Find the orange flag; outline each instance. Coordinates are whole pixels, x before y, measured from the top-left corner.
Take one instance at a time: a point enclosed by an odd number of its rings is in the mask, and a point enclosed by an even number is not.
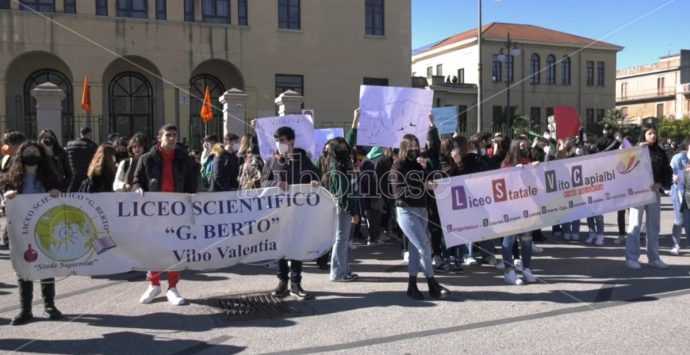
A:
[[[206,87],[205,92],[204,99],[201,110],[200,115],[202,121],[207,122],[213,119],[213,115],[211,103],[211,98],[210,91],[208,87]]]
[[[84,85],[83,89],[81,106],[84,111],[90,114],[92,113],[92,110],[90,94],[90,87],[88,82],[88,78],[85,74],[84,81]]]

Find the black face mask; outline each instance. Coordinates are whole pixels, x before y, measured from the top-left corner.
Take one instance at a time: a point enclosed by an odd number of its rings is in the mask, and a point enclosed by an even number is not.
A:
[[[416,160],[419,155],[419,150],[409,150],[407,153],[407,159],[411,161],[416,161]]]
[[[52,138],[44,138],[46,139],[42,139],[44,140],[42,141],[45,146],[51,146],[53,145],[53,141]]]
[[[340,162],[345,162],[349,160],[350,158],[349,152],[347,150],[343,150],[341,151],[336,151],[336,159]]]
[[[34,155],[22,155],[21,160],[24,165],[31,166],[36,166],[42,161],[41,157]]]

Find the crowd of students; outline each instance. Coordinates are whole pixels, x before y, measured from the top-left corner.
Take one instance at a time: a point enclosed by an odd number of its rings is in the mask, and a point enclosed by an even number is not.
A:
[[[433,192],[436,187],[432,180],[443,176],[455,176],[573,157],[621,148],[622,136],[606,125],[601,138],[594,142],[585,142],[576,137],[556,141],[548,135],[531,139],[526,135],[508,136],[478,133],[466,138],[461,135],[441,137],[430,114],[427,142],[419,142],[415,135],[405,135],[397,148],[357,147],[356,140],[360,111],[355,109],[351,128],[345,136],[328,140],[315,162],[305,150],[295,146],[295,130],[283,126],[274,133],[276,152],[265,162],[261,157],[256,136],[227,134],[220,141],[214,136],[205,136],[200,157],[185,150],[186,142],[178,142],[177,128],[170,124],[162,126],[152,147],[147,137],[137,133],[127,140],[112,134],[106,143],[98,145],[91,139],[91,129],[83,128],[79,137],[62,148],[55,134],[49,130],[40,131],[37,142],[28,141],[21,132],[11,131],[4,134],[1,184],[6,199],[12,199],[18,194],[47,193],[55,197],[66,191],[91,193],[120,192],[142,193],[149,191],[195,193],[201,189],[212,192],[271,187],[287,190],[292,183],[326,187],[337,201],[336,230],[332,250],[317,261],[321,268],[329,269],[332,282],[355,282],[359,276],[350,269],[349,255],[353,239],[367,230],[367,245],[378,245],[389,239],[402,242],[409,276],[406,294],[417,301],[425,298],[417,286],[417,277],[421,265],[431,298],[444,298],[451,292],[436,281],[434,273],[463,272],[463,266],[476,264],[475,250],[482,261],[504,272],[504,282],[514,285],[537,282],[532,267],[532,254],[542,250],[533,243],[545,240],[541,230],[505,237],[499,242],[502,260],[498,260],[495,239],[446,248]],[[625,230],[625,210],[619,212],[619,243],[626,242],[625,266],[639,270],[639,241],[643,215],[647,218],[647,253],[650,267],[667,268],[659,256],[658,244],[661,192],[670,185],[674,205],[673,254],[679,254],[681,230],[690,228],[690,212],[686,201],[690,196],[690,186],[684,183],[690,176],[688,168],[690,139],[685,140],[671,160],[659,143],[657,127],[647,124],[642,127],[641,144],[648,145],[652,164],[656,202],[630,209],[627,234]],[[293,296],[304,299],[311,295],[302,288],[302,260],[277,260],[278,285],[271,293],[277,297]],[[21,312],[11,321],[14,326],[32,321],[33,282],[19,279]],[[40,280],[45,309],[50,319],[60,319],[61,313],[55,306],[55,284],[53,279]],[[138,301],[147,304],[163,294],[160,271],[152,270],[147,273],[149,285]],[[553,226],[553,236],[568,241],[580,241],[580,220]],[[178,290],[180,272],[168,271],[166,297],[170,304],[179,305],[187,303]],[[587,219],[589,234],[584,243],[604,245],[603,215]]]

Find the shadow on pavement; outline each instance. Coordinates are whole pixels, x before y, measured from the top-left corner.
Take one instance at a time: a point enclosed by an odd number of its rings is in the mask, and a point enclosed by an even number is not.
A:
[[[44,340],[22,339],[6,339],[0,340],[0,350],[53,354],[97,353],[102,354],[140,354],[163,353],[172,354],[195,353],[199,352],[221,354],[233,354],[243,351],[247,347],[242,347],[189,340],[170,339],[158,340],[151,335],[131,332],[106,333],[100,338],[73,340]]]

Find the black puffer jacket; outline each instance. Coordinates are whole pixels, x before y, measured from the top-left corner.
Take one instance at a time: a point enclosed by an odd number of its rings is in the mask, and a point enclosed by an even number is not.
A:
[[[70,191],[78,191],[82,182],[87,176],[88,168],[95,153],[98,147],[93,141],[87,138],[79,138],[69,142],[65,148],[69,159],[69,163],[73,174],[73,178],[71,184]]]
[[[141,156],[136,168],[133,183],[133,190],[140,188],[145,191],[160,192],[162,189],[163,160],[157,145],[148,152]],[[174,178],[175,186],[175,192],[184,193],[197,193],[197,179],[198,171],[192,161],[187,152],[181,148],[176,148],[173,163]]]
[[[220,156],[214,158],[212,162],[212,174],[210,184],[208,191],[211,192],[230,191],[234,191],[238,190],[239,186],[238,176],[240,163],[236,154],[231,154],[224,150]]]
[[[671,187],[672,179],[672,171],[668,157],[664,149],[657,144],[653,145],[648,145],[652,168],[654,183],[659,183],[665,188]]]

